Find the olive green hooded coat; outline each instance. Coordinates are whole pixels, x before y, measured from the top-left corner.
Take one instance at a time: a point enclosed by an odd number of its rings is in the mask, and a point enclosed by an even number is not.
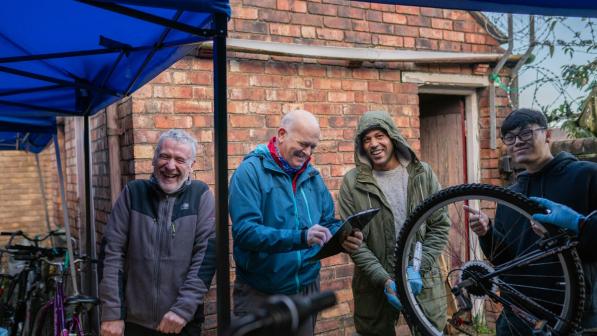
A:
[[[402,164],[405,165],[409,176],[407,190],[407,211],[409,216],[416,206],[429,196],[441,189],[434,173],[429,165],[419,160],[406,141],[399,132],[389,114],[382,112],[367,112],[359,121],[355,141],[355,168],[348,172],[344,177],[339,196],[340,213],[343,219],[358,211],[377,206],[382,209],[364,229],[364,241],[359,250],[351,255],[355,265],[352,287],[354,300],[354,321],[357,332],[363,335],[394,335],[394,328],[399,313],[387,302],[384,292],[385,281],[393,277],[395,262],[394,250],[396,243],[396,235],[392,209],[372,173],[372,168],[369,160],[362,148],[361,137],[367,131],[377,128],[383,129],[393,141],[395,151]],[[442,298],[446,295],[437,264],[437,259],[447,242],[450,224],[449,219],[444,212],[430,220],[419,233],[423,246],[421,269],[423,280],[423,291],[417,298],[422,302],[428,297]],[[432,302],[422,308],[440,329],[445,325],[447,305],[441,301],[427,299]]]

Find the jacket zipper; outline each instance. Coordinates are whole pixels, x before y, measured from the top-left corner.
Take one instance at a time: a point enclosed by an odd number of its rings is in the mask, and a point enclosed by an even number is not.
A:
[[[304,203],[305,201],[305,206],[307,211],[307,215],[309,220],[310,225],[313,225],[313,222],[311,217],[310,210],[307,200],[306,196],[303,189],[301,189],[301,194],[303,197]]]
[[[156,290],[154,295],[153,304],[153,309],[154,321],[158,321],[157,302],[158,301],[157,296],[158,292],[157,285],[156,286]],[[156,241],[158,245],[158,249],[159,249],[160,241],[160,227],[159,223],[158,218],[154,218],[154,222],[156,227]],[[154,280],[155,278],[156,280],[159,267],[159,251],[156,256],[156,260],[154,264]]]
[[[300,290],[300,283],[299,274],[301,263],[300,249],[296,251],[297,261],[297,268],[295,274],[295,283],[298,293]],[[291,182],[291,187],[293,198],[293,203],[295,215],[295,230],[299,230],[298,208],[297,205],[296,198],[296,194],[293,189],[292,184],[292,178],[290,178]],[[298,190],[298,185],[297,188]]]
[[[155,286],[154,307],[154,320],[159,322],[160,318],[157,311],[158,309],[159,296],[160,272],[161,248],[161,237],[162,227],[158,222],[157,240],[158,246],[156,260],[155,268],[156,278]],[[166,195],[165,200],[165,206],[163,219],[168,219],[169,197],[170,196]]]

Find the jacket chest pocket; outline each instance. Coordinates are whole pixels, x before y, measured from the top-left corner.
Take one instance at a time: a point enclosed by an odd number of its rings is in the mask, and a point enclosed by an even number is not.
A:
[[[186,216],[188,217],[179,218],[175,221],[171,221],[166,230],[165,243],[166,247],[166,256],[173,259],[177,259],[182,256],[187,255],[193,250],[195,239],[195,226],[193,220],[196,216]]]

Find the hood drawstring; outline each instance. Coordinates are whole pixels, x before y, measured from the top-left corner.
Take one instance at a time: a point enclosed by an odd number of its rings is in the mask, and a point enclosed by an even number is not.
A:
[[[370,196],[370,192],[367,192],[367,195],[369,203],[369,207],[372,208],[373,208]]]

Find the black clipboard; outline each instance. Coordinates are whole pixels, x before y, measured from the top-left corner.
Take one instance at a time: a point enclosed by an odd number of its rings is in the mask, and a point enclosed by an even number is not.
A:
[[[368,208],[370,209],[363,210],[353,214],[347,218],[345,220],[343,224],[334,235],[321,249],[317,254],[307,259],[307,261],[317,261],[337,254],[344,251],[341,245],[346,236],[350,235],[353,231],[357,230],[362,231],[367,224],[375,217],[380,210],[380,208]]]

